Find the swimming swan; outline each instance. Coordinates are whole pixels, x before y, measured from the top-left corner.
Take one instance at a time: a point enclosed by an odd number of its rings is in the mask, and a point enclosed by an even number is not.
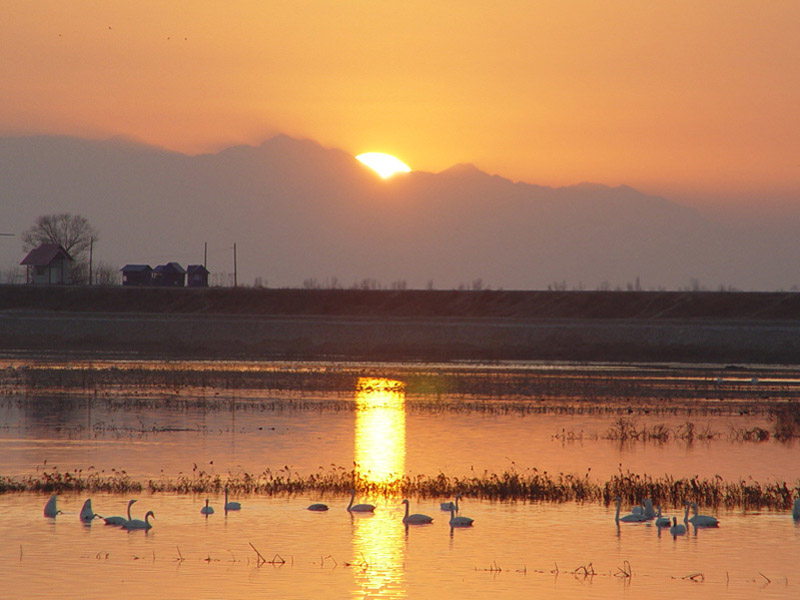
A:
[[[233,501],[229,502],[228,499],[228,489],[227,484],[224,489],[225,493],[225,500],[224,509],[227,513],[227,511],[241,510],[241,503]]]
[[[440,509],[446,511],[450,511],[453,507],[457,513],[459,509],[458,501],[463,495],[459,493],[454,496],[455,501],[453,503],[452,501],[448,502],[440,503]]]
[[[373,512],[376,506],[369,504],[359,504],[353,505],[354,500],[356,491],[353,488],[351,491],[351,498],[346,510],[350,512]]]
[[[208,515],[212,514],[214,513],[214,509],[209,504],[209,500],[207,497],[205,505],[201,510],[201,514]]]
[[[54,518],[60,513],[63,512],[57,509],[57,495],[53,493],[45,505],[43,513],[45,517]]]
[[[673,525],[669,529],[670,534],[674,536],[683,535],[686,533],[686,526],[681,524],[677,524],[677,517],[673,517]]]
[[[450,519],[449,523],[451,527],[465,527],[470,526],[474,523],[474,519],[462,516],[455,516],[455,506],[451,506],[450,513]]]
[[[136,499],[132,499],[128,501],[127,512],[127,519],[123,517],[119,516],[115,516],[104,518],[105,523],[106,525],[121,526],[127,522],[131,520],[131,510],[132,504],[136,502]]]
[[[684,519],[696,527],[718,527],[719,523],[718,519],[712,516],[698,514],[698,504],[694,501],[691,505],[694,513],[693,517]],[[688,504],[687,502],[686,516],[688,517]]]
[[[153,526],[149,521],[150,517],[154,517],[154,512],[151,510],[146,513],[144,521],[137,519],[130,520],[121,526],[128,530],[136,530],[141,529],[148,530]]]
[[[656,519],[655,523],[657,527],[671,527],[671,521],[669,517],[662,517],[661,506],[659,505]]]
[[[403,524],[427,524],[432,522],[433,518],[429,516],[422,514],[417,513],[413,514],[409,514],[409,502],[406,498],[402,502],[405,506],[405,515],[403,519]]]
[[[80,520],[85,523],[89,523],[95,518],[102,518],[101,516],[93,512],[91,499],[87,499],[84,503],[79,516]]]
[[[615,519],[618,522],[644,522],[648,520],[643,514],[637,514],[633,513],[620,517],[621,503],[621,496],[616,496],[617,507]]]

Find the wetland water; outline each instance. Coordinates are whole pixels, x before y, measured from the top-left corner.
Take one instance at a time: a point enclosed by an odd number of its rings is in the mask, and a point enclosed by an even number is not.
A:
[[[721,503],[701,509],[720,518],[721,526],[676,537],[650,523],[615,525],[613,505],[597,499],[581,502],[531,501],[523,497],[465,493],[460,513],[475,519],[474,527],[451,529],[436,494],[410,495],[412,511],[434,516],[432,525],[403,527],[399,477],[491,480],[493,474],[570,473],[601,485],[622,471],[649,476],[770,483],[786,481],[796,498],[800,475],[797,439],[775,439],[779,410],[794,403],[800,384],[795,370],[567,365],[497,365],[441,366],[280,363],[157,363],[101,362],[61,363],[5,360],[0,398],[0,476],[19,482],[70,472],[84,478],[124,475],[127,482],[195,482],[197,491],[67,491],[59,494],[60,515],[50,520],[41,513],[50,492],[12,491],[0,494],[0,553],[4,598],[138,598],[144,595],[177,598],[352,598],[617,597],[624,592],[638,598],[796,598],[800,593],[800,572],[795,565],[800,533],[788,507],[759,508]],[[124,531],[96,521],[83,525],[77,515],[88,496],[100,515],[124,514],[128,499],[135,496],[134,518],[152,509],[156,516],[151,531]],[[357,500],[377,505],[374,514],[352,515],[345,510],[350,495],[340,486],[308,486],[309,476],[339,477],[352,470],[372,489]],[[307,482],[295,491],[268,495],[244,484],[268,471],[276,477]],[[201,487],[216,478],[233,483],[243,510],[224,513],[221,489]],[[664,504],[664,514],[683,517],[683,506]],[[217,511],[206,518],[199,512],[207,496]],[[315,514],[304,508],[321,500],[331,509]],[[747,431],[771,434],[757,443]]]

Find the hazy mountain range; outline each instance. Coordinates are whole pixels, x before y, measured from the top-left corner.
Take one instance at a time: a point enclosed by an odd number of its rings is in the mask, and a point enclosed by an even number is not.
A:
[[[173,260],[185,265],[203,262],[204,243],[208,243],[208,265],[213,281],[227,283],[233,270],[233,247],[236,243],[239,284],[252,285],[257,278],[270,287],[337,283],[345,288],[369,279],[386,287],[400,281],[409,287],[447,289],[463,285],[510,289],[545,289],[551,285],[590,289],[633,286],[638,276],[642,289],[733,286],[739,289],[788,289],[800,282],[796,238],[747,223],[715,222],[695,210],[629,188],[587,184],[556,188],[513,182],[468,165],[458,165],[439,173],[414,172],[383,181],[344,151],[323,148],[315,142],[278,136],[257,147],[232,147],[214,154],[190,156],[119,139],[95,141],[66,137],[0,137],[0,231],[17,234],[15,238],[0,237],[0,267],[18,264],[23,256],[19,235],[41,213],[72,212],[84,215],[101,231],[93,259],[119,268],[128,263],[161,264]]]

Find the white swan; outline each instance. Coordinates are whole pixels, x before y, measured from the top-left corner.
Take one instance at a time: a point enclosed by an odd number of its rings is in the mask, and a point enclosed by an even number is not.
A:
[[[123,517],[119,516],[115,516],[104,518],[105,524],[107,525],[120,526],[131,520],[131,510],[132,504],[136,502],[136,499],[132,499],[128,501],[127,512],[127,519]]]
[[[643,514],[637,514],[633,513],[620,517],[621,503],[621,496],[616,497],[617,506],[615,520],[618,522],[644,522],[648,520]]]
[[[643,515],[650,520],[655,519],[656,515],[651,498],[645,499]]]
[[[662,515],[661,506],[659,505],[656,519],[655,523],[657,527],[671,527],[671,521],[669,517],[663,517]]]
[[[225,493],[225,500],[224,509],[227,513],[227,511],[241,510],[241,503],[233,501],[229,502],[228,499],[228,489],[227,484],[224,489]]]
[[[698,504],[694,501],[691,505],[694,513],[693,517],[684,519],[696,527],[718,527],[719,523],[718,519],[712,516],[698,514]],[[688,517],[688,503],[687,501],[686,517]]]
[[[330,508],[325,504],[323,503],[315,503],[308,506],[307,510],[311,511],[320,512],[326,511]]]
[[[209,500],[207,497],[205,505],[201,510],[201,514],[208,515],[212,514],[214,513],[214,509],[209,504]]]
[[[80,520],[85,523],[90,523],[93,519],[98,518],[102,518],[101,516],[93,512],[91,499],[87,499],[84,503],[79,516]]]
[[[459,505],[458,501],[463,496],[460,493],[455,495],[454,499],[455,501],[440,503],[440,509],[446,511],[450,511],[453,507],[457,513],[459,510]]]
[[[417,513],[413,514],[409,514],[409,502],[406,498],[402,502],[405,506],[405,515],[403,519],[403,523],[408,524],[427,524],[432,522],[433,518],[429,516],[422,514]]]
[[[123,528],[129,530],[143,529],[148,530],[153,526],[149,521],[150,517],[154,517],[154,512],[151,510],[146,513],[144,521],[137,519],[133,519],[128,521],[122,525]]]
[[[462,516],[455,516],[455,506],[451,506],[450,513],[450,519],[449,523],[451,527],[465,527],[470,526],[474,523],[474,519]]]
[[[44,508],[43,513],[45,517],[54,518],[60,513],[63,512],[57,509],[57,495],[53,494],[48,500]]]
[[[352,512],[372,512],[375,510],[375,506],[370,504],[359,504],[353,505],[354,501],[356,490],[352,488],[350,501],[346,509],[347,511]]]
[[[792,513],[792,517],[796,520],[800,520],[800,498],[799,498],[795,500],[793,507]]]
[[[673,517],[673,525],[669,529],[670,534],[674,536],[683,535],[686,533],[686,526],[682,524],[677,524],[677,517]]]

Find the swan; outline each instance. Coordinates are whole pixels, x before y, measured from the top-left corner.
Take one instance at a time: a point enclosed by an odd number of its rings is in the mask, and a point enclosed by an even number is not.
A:
[[[464,527],[471,526],[474,521],[474,519],[462,516],[455,516],[455,506],[451,506],[450,513],[450,519],[449,523],[451,527]]]
[[[84,503],[79,516],[81,521],[86,523],[90,523],[94,518],[102,518],[101,516],[93,512],[91,499],[87,499]]]
[[[214,509],[209,504],[209,500],[207,497],[205,505],[201,510],[201,514],[208,515],[212,514],[214,513]]]
[[[616,496],[617,507],[615,520],[618,522],[643,522],[648,520],[643,514],[639,514],[633,513],[620,517],[621,503],[621,496]]]
[[[350,512],[373,512],[376,506],[369,504],[359,504],[353,505],[354,500],[356,491],[355,489],[351,489],[351,498],[346,510]]]
[[[405,506],[405,515],[403,519],[403,523],[408,524],[427,524],[432,522],[433,518],[429,516],[422,514],[417,513],[413,514],[409,514],[409,502],[406,498],[402,502]]]
[[[132,504],[136,502],[136,499],[132,499],[128,501],[127,512],[127,520],[123,517],[119,516],[115,516],[104,518],[105,524],[107,525],[120,526],[126,523],[131,520],[131,510]]]
[[[661,506],[659,505],[656,519],[655,523],[657,527],[671,527],[671,522],[669,517],[662,517]]]
[[[326,505],[327,504],[322,503],[315,503],[308,506],[306,510],[319,512],[326,511],[330,508]]]
[[[453,507],[457,513],[459,510],[458,500],[463,496],[459,493],[454,496],[455,501],[440,503],[440,509],[446,511],[450,511]]]
[[[228,489],[227,484],[224,489],[225,493],[225,499],[224,510],[226,511],[241,510],[241,503],[233,501],[229,502],[228,499]]]
[[[718,519],[712,516],[698,514],[698,504],[695,501],[691,504],[694,514],[691,518],[684,519],[696,527],[718,527],[719,523]],[[687,502],[686,515],[688,518],[688,504]]]
[[[674,536],[683,535],[686,533],[686,526],[681,524],[677,524],[677,517],[673,517],[673,525],[669,529],[670,534]]]
[[[651,499],[645,499],[644,509],[643,513],[646,518],[650,520],[655,518],[656,514]]]
[[[57,495],[53,493],[45,505],[43,513],[45,517],[55,518],[61,511],[57,509]]]
[[[123,528],[128,530],[139,529],[149,530],[152,526],[149,521],[151,515],[154,519],[154,512],[151,510],[146,513],[144,521],[137,519],[133,519],[128,521],[122,525]]]

